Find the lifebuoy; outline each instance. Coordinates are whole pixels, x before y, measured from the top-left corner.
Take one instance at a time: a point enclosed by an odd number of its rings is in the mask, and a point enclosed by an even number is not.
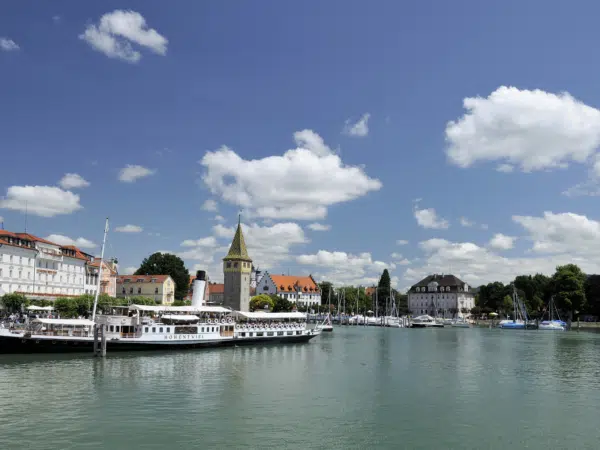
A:
[[[206,323],[207,322],[209,324],[213,323],[212,322],[212,319],[207,319]]]
[[[233,323],[233,320],[230,318],[228,318],[227,321],[227,323]]]

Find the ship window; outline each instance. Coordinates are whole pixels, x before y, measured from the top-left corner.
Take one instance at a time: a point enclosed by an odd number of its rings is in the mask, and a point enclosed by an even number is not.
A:
[[[163,327],[160,327],[159,330],[160,333],[163,333]]]
[[[115,326],[115,331],[118,332],[120,331],[120,326]]]
[[[284,334],[284,332],[282,331],[280,331],[278,332],[277,333],[278,336],[283,336]]]
[[[289,331],[288,330],[287,335],[293,335],[293,331]]]
[[[297,336],[298,335],[301,335],[303,333],[300,331],[296,331]]]
[[[264,336],[264,332],[257,332],[256,335],[257,337],[261,337]]]
[[[201,332],[204,333],[204,327],[201,327]]]
[[[170,327],[167,327],[166,330],[167,333],[170,333]]]
[[[241,337],[245,337],[246,335],[246,333],[244,332],[242,332],[240,333]]]
[[[144,329],[145,334],[146,333],[148,333],[148,329],[150,328],[146,327]]]
[[[156,333],[156,327],[152,327],[152,333]]]
[[[110,332],[114,332],[114,327],[112,324],[110,327]]]
[[[267,332],[267,336],[274,336],[274,332]]]

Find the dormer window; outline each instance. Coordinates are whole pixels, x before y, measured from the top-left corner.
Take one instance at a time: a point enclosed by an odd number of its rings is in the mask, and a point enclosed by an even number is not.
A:
[[[144,279],[137,279],[136,282],[139,283],[143,283],[144,281]]]

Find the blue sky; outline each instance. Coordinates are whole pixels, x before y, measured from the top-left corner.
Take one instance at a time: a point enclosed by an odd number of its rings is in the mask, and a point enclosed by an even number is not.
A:
[[[241,207],[251,255],[259,267],[277,272],[308,274],[340,283],[371,284],[386,266],[401,289],[431,272],[453,272],[475,285],[494,280],[509,281],[516,273],[551,272],[558,263],[576,261],[588,272],[597,272],[600,236],[597,208],[600,132],[600,93],[596,87],[600,69],[595,52],[600,33],[595,21],[600,7],[593,2],[386,2],[347,1],[317,2],[183,2],[175,9],[157,1],[85,2],[5,2],[0,17],[0,152],[0,211],[6,230],[23,231],[28,203],[28,232],[66,242],[74,241],[90,253],[100,252],[104,216],[112,219],[107,255],[117,257],[124,272],[155,251],[180,253],[190,269],[207,268],[212,279],[221,280],[220,259],[225,254]]]

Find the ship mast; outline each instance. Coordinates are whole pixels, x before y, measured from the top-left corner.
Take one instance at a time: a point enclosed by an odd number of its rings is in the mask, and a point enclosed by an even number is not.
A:
[[[100,290],[102,276],[102,272],[104,259],[104,254],[106,239],[108,231],[109,225],[109,220],[110,219],[106,218],[105,227],[102,246],[101,250],[101,254],[99,267],[97,287],[95,295],[92,313],[92,321],[95,321],[96,312],[98,301]]]

